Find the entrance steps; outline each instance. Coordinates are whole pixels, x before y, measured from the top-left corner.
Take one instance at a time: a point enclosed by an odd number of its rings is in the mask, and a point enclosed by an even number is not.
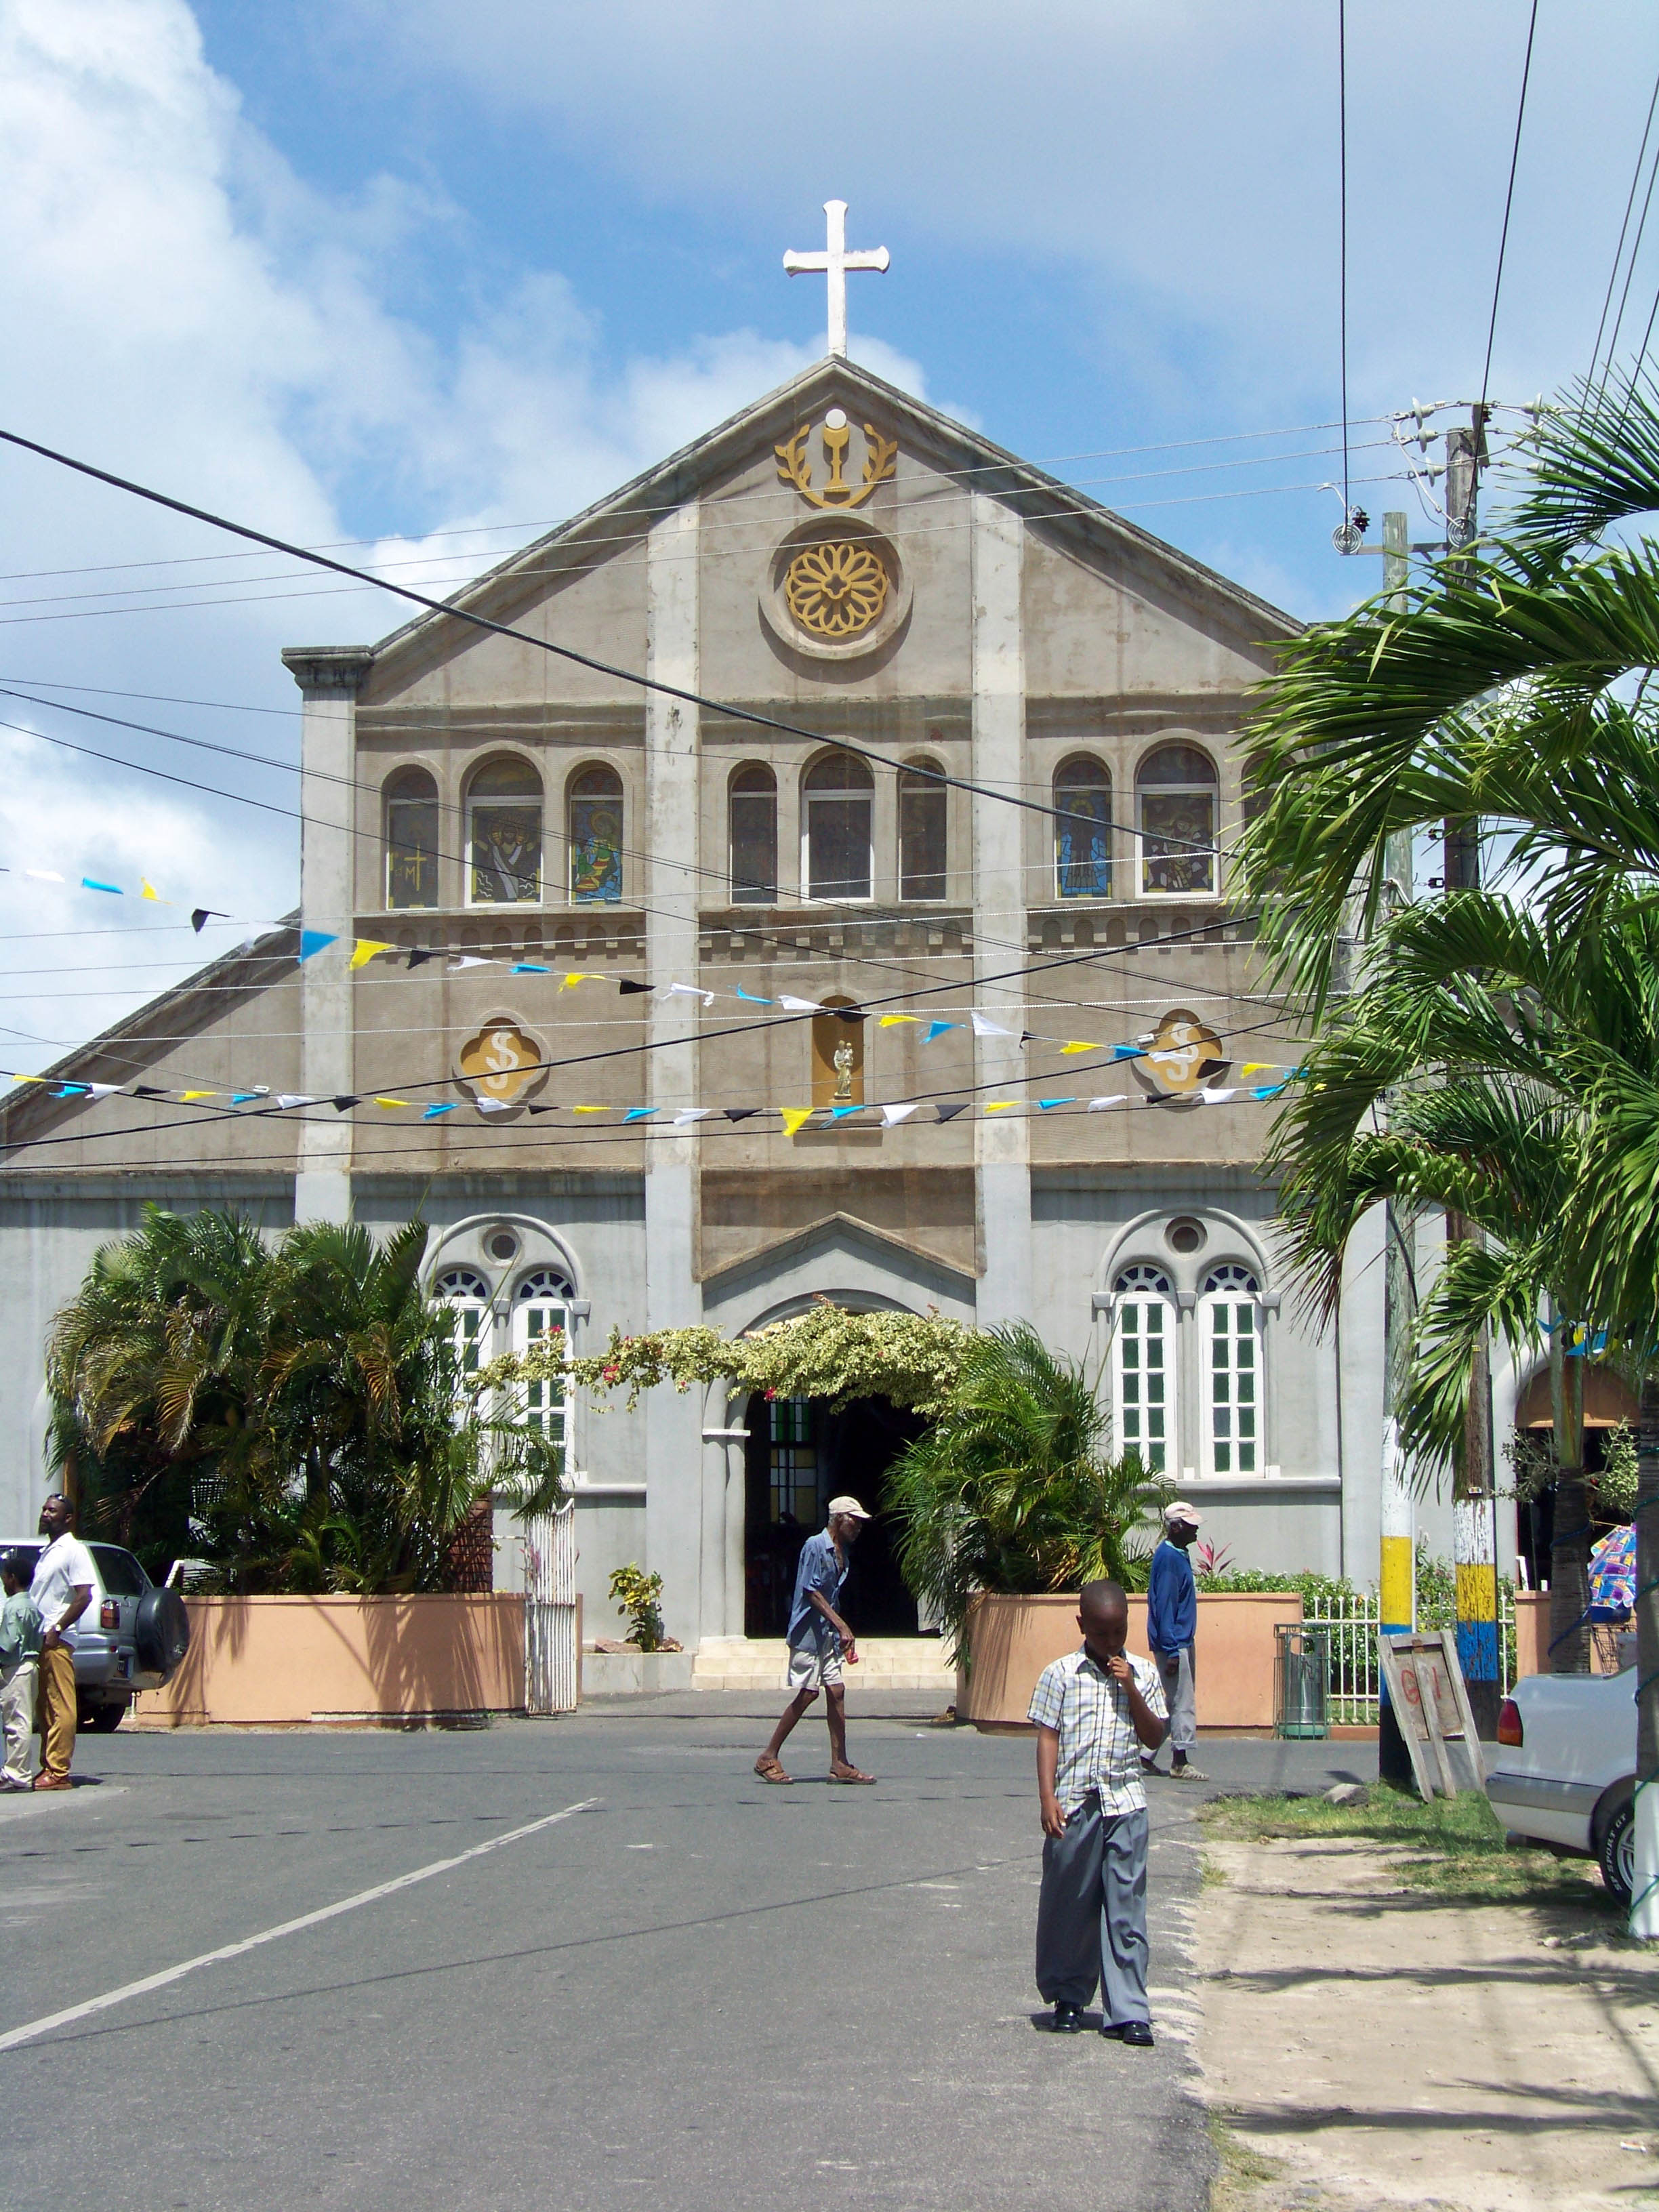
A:
[[[955,1699],[956,1670],[945,1665],[943,1640],[937,1637],[878,1637],[857,1642],[860,1664],[847,1672],[849,1688],[936,1692],[942,1706]],[[691,1686],[697,1691],[784,1691],[787,1670],[787,1646],[782,1639],[703,1638],[692,1657]]]

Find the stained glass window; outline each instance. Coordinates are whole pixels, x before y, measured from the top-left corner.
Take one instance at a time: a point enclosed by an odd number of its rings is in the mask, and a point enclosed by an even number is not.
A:
[[[1111,784],[1109,772],[1100,763],[1089,756],[1075,756],[1062,763],[1054,780],[1055,885],[1059,897],[1109,898],[1111,895]]]
[[[623,787],[618,773],[606,766],[585,768],[571,780],[568,795],[569,863],[571,896],[576,903],[619,902],[622,897],[624,819]]]
[[[431,908],[439,904],[438,864],[439,807],[436,781],[428,771],[412,768],[399,771],[387,781],[385,797],[386,902],[389,909]]]
[[[1184,744],[1160,746],[1142,763],[1137,778],[1142,895],[1190,895],[1214,892],[1217,779],[1214,765],[1202,749]]]
[[[542,787],[535,770],[524,763],[509,760],[489,763],[473,777],[468,793],[468,903],[472,904],[537,903],[542,896],[543,830]]]

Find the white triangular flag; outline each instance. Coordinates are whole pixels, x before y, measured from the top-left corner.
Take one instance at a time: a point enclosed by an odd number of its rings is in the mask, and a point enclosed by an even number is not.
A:
[[[1218,1104],[1231,1102],[1239,1095],[1238,1088],[1235,1086],[1218,1089],[1205,1086],[1200,1090],[1200,1096],[1204,1103]]]
[[[884,1123],[889,1127],[901,1122],[919,1109],[917,1102],[891,1104],[884,1104],[881,1109]]]
[[[1087,1110],[1091,1112],[1102,1111],[1127,1104],[1130,1101],[1125,1093],[1094,1097],[1089,1101]]]
[[[121,1093],[123,1086],[117,1085],[94,1083],[86,1086],[88,1094],[96,1100]]]
[[[785,1009],[792,1012],[817,1013],[826,1011],[820,1003],[806,999],[783,994],[779,997],[777,1003]]]
[[[690,1108],[677,1111],[673,1117],[673,1122],[675,1126],[694,1123],[708,1115],[714,1109],[704,1108]]]
[[[277,1094],[276,1104],[280,1109],[286,1109],[305,1107],[323,1103],[320,1097],[303,1094]]]
[[[510,1110],[512,1102],[483,1097],[476,1097],[475,1103],[480,1112],[491,1113]]]
[[[711,990],[704,990],[696,986],[676,981],[668,986],[668,995],[678,994],[689,995],[700,999],[705,1008],[713,1005],[716,994]]]
[[[1011,1030],[993,1022],[987,1016],[975,1009],[969,1015],[975,1036],[1011,1036],[1015,1034]]]
[[[57,872],[30,869],[27,869],[22,872],[26,877],[34,880],[61,884],[64,880],[64,877]]]
[[[495,961],[482,956],[461,956],[454,959],[453,965],[455,969],[460,969],[476,967],[481,965],[497,964]]]

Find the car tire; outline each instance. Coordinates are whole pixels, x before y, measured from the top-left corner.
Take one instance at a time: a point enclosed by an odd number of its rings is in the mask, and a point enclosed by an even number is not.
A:
[[[1633,1798],[1620,1805],[1608,1822],[1601,1840],[1597,1856],[1605,1887],[1622,1908],[1628,1908],[1631,1904],[1634,1882],[1635,1810]]]
[[[100,1702],[84,1710],[78,1717],[78,1729],[85,1733],[101,1734],[112,1733],[120,1724],[128,1709],[125,1701],[115,1702]]]
[[[134,1624],[135,1652],[138,1667],[143,1673],[160,1674],[164,1680],[178,1668],[190,1647],[190,1626],[185,1607],[177,1591],[169,1588],[151,1588],[138,1601]]]

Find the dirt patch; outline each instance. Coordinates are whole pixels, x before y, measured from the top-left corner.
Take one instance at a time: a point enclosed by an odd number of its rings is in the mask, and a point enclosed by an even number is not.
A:
[[[1444,2208],[1454,2212],[1595,2212],[1659,2200],[1659,1954],[1630,1944],[1606,1917],[1564,1905],[1449,1899],[1409,1880],[1397,1854],[1350,1838],[1233,1840],[1211,1835],[1205,1850],[1212,1877],[1199,1899],[1196,1967],[1204,1979],[1204,2022],[1199,2045],[1208,2099],[1235,2150],[1221,2188],[1231,2212],[1278,2212],[1278,2208]]]

